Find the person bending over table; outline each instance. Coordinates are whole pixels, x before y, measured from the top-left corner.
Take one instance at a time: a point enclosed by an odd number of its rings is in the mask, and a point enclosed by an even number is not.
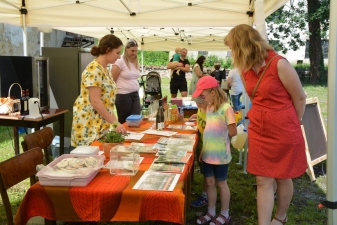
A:
[[[139,87],[138,78],[140,77],[139,64],[137,56],[138,46],[137,42],[133,39],[129,39],[125,47],[125,51],[122,57],[116,61],[114,65],[112,65],[111,72],[113,78],[117,86],[117,90],[116,101],[115,101],[119,123],[124,123],[127,117],[131,115],[139,115],[141,111],[140,99],[139,94]]]
[[[122,133],[126,133],[126,129],[119,123],[114,113],[115,94],[117,90],[116,85],[109,73],[107,69],[108,63],[114,63],[120,56],[122,45],[121,39],[111,34],[110,34],[103,37],[100,41],[98,46],[93,46],[91,50],[91,54],[96,57],[85,69],[82,74],[82,79],[81,83],[80,94],[75,101],[73,107],[73,119],[71,135],[71,143],[72,147],[83,146],[88,146],[94,141],[100,138],[110,130],[110,124],[117,124],[116,130]]]
[[[190,72],[190,63],[188,59],[186,59],[187,53],[187,49],[183,48],[181,50],[180,60],[179,63],[173,62],[173,57],[167,65],[167,69],[169,69],[174,70],[172,74],[172,75],[170,83],[170,88],[171,98],[176,98],[177,96],[178,91],[180,91],[182,97],[187,97],[187,89],[186,72]],[[179,74],[176,73],[176,70],[180,70]]]

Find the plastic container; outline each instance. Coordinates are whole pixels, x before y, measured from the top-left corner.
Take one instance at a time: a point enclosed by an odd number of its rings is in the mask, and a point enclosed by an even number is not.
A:
[[[131,126],[135,126],[136,127],[141,125],[139,124],[141,124],[143,120],[143,116],[141,115],[131,115],[127,117],[126,120],[127,125],[131,127]]]
[[[37,177],[38,177],[41,185],[44,186],[85,186],[90,183],[93,178],[97,175],[103,165],[104,160],[106,156],[98,155],[88,156],[82,155],[68,154],[64,154],[59,157],[44,167],[37,173]],[[93,168],[88,169],[86,173],[73,173],[68,173],[61,171],[59,172],[55,171],[56,164],[66,158],[87,158],[92,157],[99,161]]]
[[[79,146],[77,147],[70,152],[70,154],[89,155],[97,155],[99,151],[99,147],[97,146]]]
[[[138,172],[139,168],[140,160],[140,156],[138,152],[136,152],[138,148],[133,146],[134,147],[114,146],[110,151],[110,160],[107,166],[110,170],[110,174],[125,175],[133,176],[134,175]]]
[[[238,122],[242,120],[242,112],[240,111],[236,111],[235,114],[235,120],[236,124],[240,123]]]
[[[243,124],[239,124],[241,125],[237,126],[237,135],[233,137],[232,136],[231,142],[232,146],[237,149],[242,149],[244,146],[246,142],[247,138],[247,131]]]

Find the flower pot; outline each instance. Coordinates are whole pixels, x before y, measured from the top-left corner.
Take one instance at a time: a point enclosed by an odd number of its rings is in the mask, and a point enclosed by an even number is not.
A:
[[[124,145],[124,142],[114,143],[105,143],[107,142],[103,143],[103,147],[104,153],[106,158],[110,158],[110,150],[114,147],[118,145]]]

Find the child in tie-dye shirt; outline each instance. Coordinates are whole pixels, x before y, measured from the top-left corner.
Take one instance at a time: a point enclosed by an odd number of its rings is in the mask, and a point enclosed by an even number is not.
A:
[[[205,224],[209,223],[210,225],[221,224],[228,224],[230,221],[229,211],[230,193],[229,188],[226,181],[227,177],[228,165],[232,158],[230,150],[230,144],[229,137],[235,136],[237,134],[234,111],[228,102],[224,92],[221,89],[216,79],[210,76],[205,76],[200,78],[197,84],[196,90],[191,97],[199,97],[205,100],[208,104],[206,115],[206,125],[203,137],[203,147],[199,157],[199,160],[203,162],[203,173],[206,178],[208,202],[208,212],[197,220],[197,224]],[[220,214],[216,217],[216,201],[217,195],[216,182],[220,190],[221,210]]]

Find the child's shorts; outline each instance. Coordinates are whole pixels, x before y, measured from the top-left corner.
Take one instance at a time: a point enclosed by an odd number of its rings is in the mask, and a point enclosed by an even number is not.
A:
[[[217,165],[209,164],[205,162],[203,162],[203,173],[205,177],[210,177],[214,176],[217,182],[224,181],[227,179],[228,165],[228,164]]]

